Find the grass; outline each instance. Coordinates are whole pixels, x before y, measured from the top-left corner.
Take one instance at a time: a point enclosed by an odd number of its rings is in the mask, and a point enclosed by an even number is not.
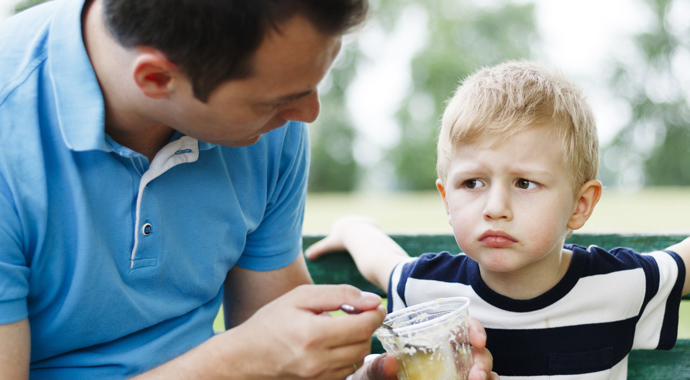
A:
[[[378,220],[383,230],[389,233],[452,233],[446,218],[442,200],[436,191],[409,193],[356,193],[350,194],[328,193],[310,193],[307,199],[304,232],[308,234],[326,233],[336,218],[348,214],[363,214],[371,216]],[[596,232],[634,233],[647,232],[659,233],[670,232],[690,233],[690,188],[652,188],[633,193],[605,188],[602,197],[589,221],[580,231],[589,233]]]
[[[382,229],[388,233],[423,233],[436,234],[453,233],[447,222],[442,200],[436,191],[410,193],[356,193],[348,194],[318,193],[308,194],[304,227],[305,234],[324,234],[328,232],[333,221],[338,217],[349,214],[360,214],[372,216],[378,221]],[[676,233],[690,235],[690,187],[685,188],[647,188],[637,192],[627,192],[609,188],[605,189],[593,215],[580,232],[595,233]],[[690,340],[690,301],[682,301],[680,314],[679,337]]]
[[[438,193],[429,191],[412,193],[353,193],[349,194],[319,193],[309,193],[307,200],[304,227],[304,234],[324,234],[328,232],[333,221],[338,217],[349,214],[363,214],[376,218],[385,232],[390,233],[439,234],[452,233],[447,221],[442,201]],[[594,213],[581,232],[594,233],[677,233],[690,235],[690,187],[686,188],[652,188],[633,193],[606,188]],[[690,301],[683,301],[681,306],[679,332],[679,337],[690,340]],[[223,319],[218,317],[213,327],[218,331],[223,331]]]

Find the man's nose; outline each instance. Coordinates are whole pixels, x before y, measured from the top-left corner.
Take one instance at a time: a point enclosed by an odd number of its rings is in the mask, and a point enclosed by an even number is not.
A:
[[[295,101],[290,107],[280,112],[281,118],[292,121],[301,121],[307,123],[315,121],[319,114],[320,110],[320,103],[318,94],[316,91],[308,95]]]
[[[484,219],[501,219],[512,220],[512,213],[510,201],[510,189],[508,189],[503,186],[492,186],[486,194],[486,201],[484,211]]]

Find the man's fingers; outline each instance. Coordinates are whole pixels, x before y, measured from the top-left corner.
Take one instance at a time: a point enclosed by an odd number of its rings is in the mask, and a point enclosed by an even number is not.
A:
[[[366,311],[356,315],[346,315],[333,318],[326,318],[316,323],[322,323],[325,325],[319,327],[323,329],[327,329],[326,333],[328,337],[329,347],[335,347],[353,344],[359,342],[366,343],[367,347],[370,348],[371,340],[374,331],[381,325],[386,313],[383,306],[379,306],[377,309]]]
[[[288,297],[292,298],[297,306],[305,310],[309,310],[317,314],[325,312],[338,310],[344,304],[350,305],[362,311],[374,310],[381,304],[382,300],[378,295],[368,292],[363,292],[355,287],[348,285],[304,285],[295,289],[288,293]]]

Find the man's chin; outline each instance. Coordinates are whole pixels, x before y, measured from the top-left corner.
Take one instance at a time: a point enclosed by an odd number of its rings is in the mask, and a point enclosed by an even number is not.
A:
[[[222,142],[218,144],[230,147],[243,147],[252,145],[256,143],[260,140],[261,136],[262,135],[258,135],[256,136],[251,137],[241,140],[237,140]]]

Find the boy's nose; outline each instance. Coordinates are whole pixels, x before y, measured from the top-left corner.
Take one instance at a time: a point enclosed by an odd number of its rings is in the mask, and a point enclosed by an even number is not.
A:
[[[298,121],[309,123],[315,121],[319,114],[320,110],[320,103],[318,94],[316,91],[308,95],[295,101],[290,107],[280,112],[280,117],[285,120]]]
[[[500,186],[493,186],[486,194],[487,196],[484,211],[484,219],[501,219],[512,220],[513,215],[510,205],[510,190]]]

